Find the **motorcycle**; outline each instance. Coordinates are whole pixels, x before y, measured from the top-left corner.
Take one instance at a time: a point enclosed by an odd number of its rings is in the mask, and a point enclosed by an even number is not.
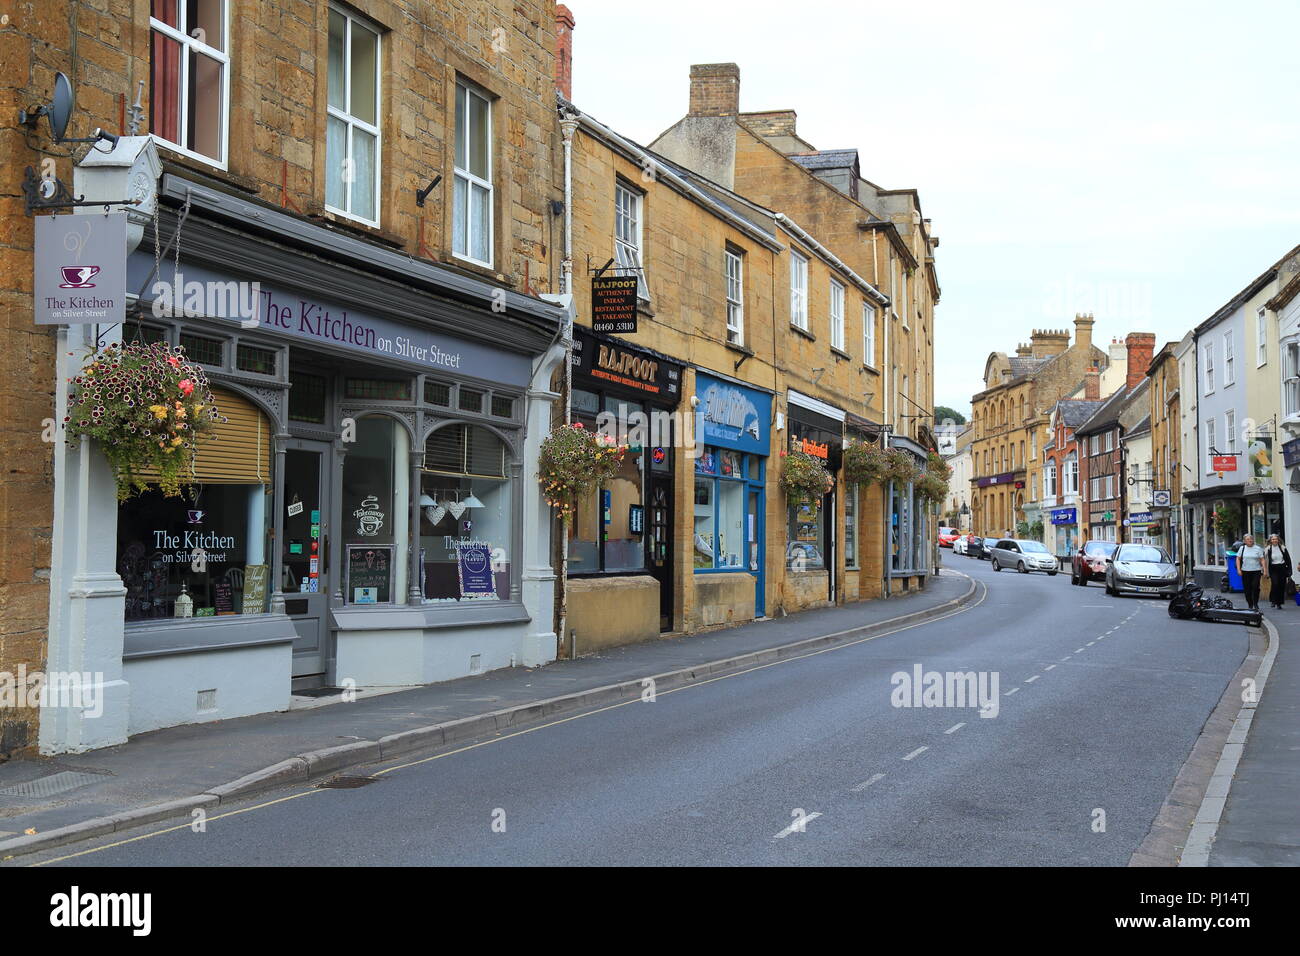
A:
[[[1194,619],[1220,623],[1237,623],[1257,627],[1262,625],[1262,612],[1237,608],[1230,599],[1219,597],[1206,598],[1202,587],[1189,579],[1169,601],[1168,612],[1171,617],[1182,620]]]

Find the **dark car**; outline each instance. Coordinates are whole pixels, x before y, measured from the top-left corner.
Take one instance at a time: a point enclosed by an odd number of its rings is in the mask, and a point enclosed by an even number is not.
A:
[[[1105,580],[1107,594],[1117,596],[1125,593],[1154,594],[1170,597],[1177,593],[1182,585],[1177,567],[1164,549],[1158,546],[1143,544],[1121,544],[1107,561]]]
[[[1071,562],[1071,581],[1072,585],[1085,586],[1092,580],[1104,580],[1107,568],[1106,562],[1117,548],[1117,543],[1112,541],[1094,540],[1085,543],[1073,554]]]
[[[968,536],[966,552],[967,556],[979,559],[984,559],[988,557],[988,552],[984,544],[984,540],[981,536],[973,535]]]

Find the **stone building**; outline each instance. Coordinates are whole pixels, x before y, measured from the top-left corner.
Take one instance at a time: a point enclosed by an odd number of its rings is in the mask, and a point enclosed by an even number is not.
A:
[[[1176,560],[1181,560],[1183,546],[1179,504],[1181,500],[1182,478],[1180,382],[1177,342],[1168,342],[1154,356],[1147,374],[1152,380],[1149,390],[1152,463],[1151,509],[1158,540]]]
[[[734,63],[693,65],[688,113],[650,145],[670,161],[774,211],[781,226],[798,224],[778,272],[785,277],[788,294],[777,297],[776,322],[784,337],[778,352],[777,413],[791,425],[786,441],[799,441],[806,430],[843,440],[886,441],[923,464],[934,443],[932,432],[934,307],[941,295],[933,255],[938,244],[914,189],[883,190],[863,177],[855,149],[818,150],[798,133],[795,111],[740,112],[740,72]],[[828,544],[844,538],[850,522],[858,523],[862,557],[851,567],[837,556],[826,572],[835,601],[921,587],[934,561],[932,512],[909,485],[882,489],[836,491],[828,502],[835,526],[824,535]],[[864,301],[860,311],[840,310],[841,298],[829,284],[813,279],[808,264],[826,255],[888,296],[888,306]],[[787,556],[787,586],[799,605],[820,596],[825,581],[797,570],[798,554]],[[787,517],[792,529],[806,523],[793,513]]]
[[[1044,544],[1053,554],[1063,559],[1070,557],[1080,542],[1079,530],[1081,457],[1075,429],[1089,418],[1100,406],[1098,372],[1091,371],[1085,374],[1085,397],[1081,399],[1062,399],[1053,406],[1049,415],[1049,438],[1044,447],[1039,501],[1044,518]]]
[[[294,2],[154,4],[111,0],[95,5],[15,7],[0,34],[0,85],[13,109],[50,103],[59,70],[76,93],[68,136],[88,137],[97,126],[121,140],[59,145],[46,117],[0,130],[0,152],[14,172],[30,166],[94,200],[126,199],[122,176],[132,177],[126,247],[120,250],[133,300],[124,325],[34,325],[33,222],[12,189],[0,197],[4,408],[0,437],[0,521],[7,557],[0,569],[0,668],[70,672],[78,695],[103,705],[99,720],[72,704],[5,713],[0,749],[88,750],[158,726],[288,708],[295,690],[350,681],[365,688],[420,683],[555,657],[547,510],[535,479],[537,446],[551,419],[550,371],[563,360],[564,306],[538,296],[555,291],[554,126],[555,8],[536,0],[487,0],[451,7],[422,0],[372,0],[353,6]],[[231,428],[195,463],[202,497],[188,502],[151,491],[118,506],[105,461],[94,448],[41,441],[42,424],[63,414],[64,388],[92,346],[123,340],[177,345],[204,368]],[[242,289],[251,305],[234,313],[209,304],[179,315],[156,306],[184,275],[185,287]],[[191,538],[224,542],[208,559],[158,544]],[[485,562],[467,593],[457,562]]]
[[[998,535],[1011,533],[1033,513],[1041,521],[1041,509],[1035,504],[1028,513],[1025,504],[1038,501],[1041,479],[1042,450],[1048,441],[1047,422],[1053,405],[1083,389],[1085,373],[1094,368],[1105,368],[1109,355],[1092,344],[1093,317],[1089,315],[1077,315],[1073,345],[1068,330],[1033,330],[1029,344],[1021,344],[1014,355],[994,351],[987,357],[984,374],[985,389],[972,397],[972,424],[976,434],[972,449],[972,521],[976,533]]]

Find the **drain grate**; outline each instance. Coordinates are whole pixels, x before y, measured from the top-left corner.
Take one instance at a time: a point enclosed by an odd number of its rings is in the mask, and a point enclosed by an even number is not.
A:
[[[355,789],[376,782],[378,778],[365,776],[345,776],[336,777],[318,784],[317,789]]]
[[[105,775],[66,771],[61,771],[44,777],[0,789],[0,795],[27,797],[48,797],[60,794],[92,783],[101,782],[105,779]]]

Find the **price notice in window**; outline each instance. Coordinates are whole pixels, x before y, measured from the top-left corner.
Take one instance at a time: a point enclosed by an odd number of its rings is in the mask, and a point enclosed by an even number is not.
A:
[[[638,277],[634,276],[597,276],[592,279],[592,326],[594,331],[602,333],[637,333],[637,297]]]

